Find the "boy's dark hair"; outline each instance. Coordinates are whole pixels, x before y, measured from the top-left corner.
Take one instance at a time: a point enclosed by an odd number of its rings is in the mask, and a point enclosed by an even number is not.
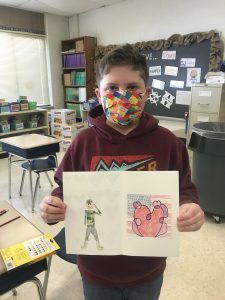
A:
[[[109,73],[111,68],[115,66],[131,66],[133,70],[137,70],[140,71],[140,74],[146,84],[147,84],[148,76],[148,71],[145,57],[139,52],[131,45],[129,44],[125,44],[125,45],[117,47],[114,49],[105,54],[103,57],[98,63],[96,67],[96,80],[98,85],[103,77]]]

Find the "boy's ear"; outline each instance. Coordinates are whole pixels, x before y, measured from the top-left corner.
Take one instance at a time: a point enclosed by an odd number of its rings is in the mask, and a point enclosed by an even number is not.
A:
[[[98,99],[100,105],[101,104],[102,104],[100,93],[99,88],[96,88],[95,91],[95,93]]]
[[[148,98],[150,94],[151,94],[152,90],[150,86],[147,86],[146,89],[146,94]]]

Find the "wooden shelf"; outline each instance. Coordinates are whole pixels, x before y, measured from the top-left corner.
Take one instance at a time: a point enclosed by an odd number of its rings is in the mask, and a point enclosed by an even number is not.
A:
[[[81,102],[77,101],[69,100],[65,100],[65,103],[72,103],[77,104],[81,104]]]
[[[64,99],[72,98],[79,99],[78,101],[64,100],[65,107],[68,108],[75,109],[77,112],[82,113],[78,106],[82,103],[79,100],[83,102],[93,97],[94,94],[95,82],[94,66],[95,50],[97,43],[96,37],[84,36],[82,37],[67,40],[63,40],[61,44],[62,64],[63,65],[62,72],[63,87],[64,95]],[[71,82],[76,83],[86,84],[84,85],[70,85]],[[74,55],[74,57],[68,57],[65,55]],[[66,52],[71,49],[75,50],[71,52]],[[76,67],[69,67],[71,66],[78,66]],[[79,70],[81,71],[79,76]],[[73,106],[71,104],[77,104]],[[67,83],[67,85],[64,84]]]
[[[63,70],[76,70],[87,69],[84,67],[65,67],[67,68],[63,67]]]
[[[68,86],[70,85],[64,85],[65,88],[69,87],[67,88],[73,88],[86,87],[86,85],[74,85]]]
[[[0,133],[0,137],[8,136],[17,134],[21,133],[25,133],[28,132],[41,130],[46,129],[48,129],[48,126],[38,126],[40,127],[32,128],[27,128],[20,130],[15,130],[8,132],[4,133]]]
[[[1,117],[6,116],[11,116],[18,115],[38,113],[44,110],[42,109],[38,109],[36,110],[27,110],[15,112],[6,112],[0,113],[0,120],[1,118]]]
[[[77,52],[79,51],[75,51],[73,52],[61,52],[62,55],[68,55],[72,54],[70,55],[75,54],[81,54],[85,53],[85,51],[81,51]]]

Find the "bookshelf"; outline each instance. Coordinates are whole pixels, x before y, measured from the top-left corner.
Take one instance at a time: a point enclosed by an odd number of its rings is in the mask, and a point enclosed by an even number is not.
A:
[[[87,100],[93,96],[94,92],[95,83],[94,68],[94,62],[95,50],[97,43],[96,37],[84,36],[85,37],[73,38],[75,39],[64,40],[61,42],[62,66],[62,79],[64,95],[64,99],[65,107],[67,108],[76,110],[77,118],[82,120],[83,113],[82,115],[81,103]]]
[[[14,119],[18,119],[22,121],[24,126],[23,125],[23,129],[14,130],[10,127],[10,131],[4,132],[0,132],[0,158],[3,158],[7,156],[6,152],[3,151],[1,145],[1,139],[7,137],[24,134],[29,133],[36,133],[49,134],[48,115],[47,110],[43,109],[38,109],[36,110],[30,110],[14,112],[10,112],[0,113],[0,122],[2,121],[6,121],[9,123]],[[28,123],[27,121],[31,119],[35,116],[37,119],[37,124]]]

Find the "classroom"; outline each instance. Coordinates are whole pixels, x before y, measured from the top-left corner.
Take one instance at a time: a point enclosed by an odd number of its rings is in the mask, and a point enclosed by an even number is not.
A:
[[[223,181],[225,174],[225,0],[172,1],[160,0],[0,0],[0,192],[0,299],[5,300],[13,299],[24,300],[32,299],[53,300],[140,300],[144,299],[153,300],[225,300],[224,282],[225,264],[225,211]],[[112,116],[114,112],[106,103],[112,95],[116,100],[116,93],[126,99],[131,90],[132,97],[144,105],[142,114],[136,116],[141,127],[143,114],[153,117],[156,146],[144,137],[140,137],[138,144],[133,141],[139,125]],[[100,61],[119,46],[130,47],[145,58],[148,73],[145,81],[142,68],[132,63],[100,66]],[[140,219],[135,215],[141,207],[146,210],[146,221],[161,209],[154,237],[140,231]],[[184,206],[189,204],[197,209],[198,225],[184,230],[177,219]],[[156,282],[163,272],[163,280],[160,295],[144,297],[142,289],[138,290],[139,284]],[[137,76],[141,82],[138,93],[132,92],[133,88],[116,85],[112,74],[116,74],[124,83],[123,74]],[[159,273],[141,279],[139,271],[145,268],[144,261],[159,261],[163,258]],[[127,246],[121,251],[116,248],[121,242],[117,233],[122,223],[122,212],[127,222],[121,238]],[[96,295],[101,286],[110,290],[111,297]],[[105,124],[99,126],[93,115],[101,111]],[[102,97],[104,82],[110,79],[112,83],[106,87],[111,92]],[[116,265],[121,262],[118,284],[114,278]],[[150,176],[151,185],[145,179],[152,170],[163,171]],[[142,171],[136,178],[129,172],[120,172],[121,170]],[[30,251],[30,246],[34,250],[25,263],[25,251]],[[102,281],[99,268],[110,275]],[[143,262],[133,268],[128,262],[133,260]],[[105,176],[91,171],[114,171]],[[119,201],[124,193],[127,197],[124,207]],[[112,257],[112,264],[102,263],[105,257]],[[137,270],[138,277],[132,277],[128,270]],[[64,196],[65,204],[53,201]],[[71,201],[76,197],[81,200],[85,195],[85,202]],[[120,291],[122,296],[113,296],[114,291]],[[108,126],[109,131],[96,138]],[[151,189],[151,195],[145,195],[147,189]],[[104,202],[106,193],[110,203]],[[162,162],[156,159],[157,155],[162,157]],[[122,257],[128,258],[124,266]],[[134,124],[131,130],[127,124]],[[144,248],[149,247],[151,254]],[[139,238],[139,245],[134,243]]]

